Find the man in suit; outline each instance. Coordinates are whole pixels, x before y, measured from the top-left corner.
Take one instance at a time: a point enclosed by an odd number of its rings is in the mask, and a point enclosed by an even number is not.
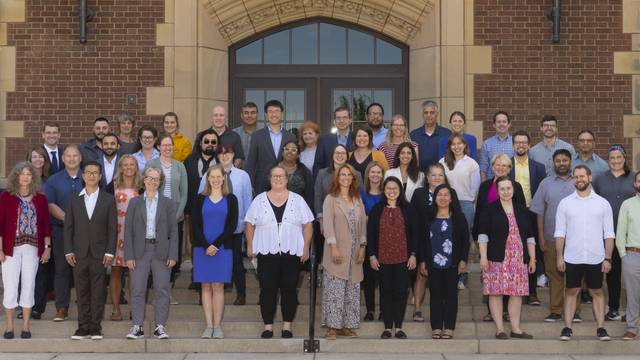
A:
[[[349,147],[351,136],[350,126],[352,122],[350,110],[344,106],[340,106],[334,110],[334,121],[337,131],[335,134],[331,133],[322,135],[318,142],[318,146],[316,150],[313,170],[313,174],[315,177],[320,169],[328,167],[332,161],[332,154],[335,147],[339,144]]]
[[[513,166],[510,172],[509,176],[517,181],[522,187],[525,199],[527,209],[530,208],[532,199],[542,181],[546,176],[546,170],[544,165],[534,160],[529,157],[530,137],[528,133],[524,131],[516,131],[512,136],[514,155],[512,159]],[[535,237],[538,244],[536,247],[536,258],[539,264],[535,273],[529,275],[529,298],[524,300],[530,305],[539,306],[541,303],[537,295],[537,275],[543,275],[543,255],[539,245],[539,239],[537,231],[534,231]],[[537,215],[529,210],[531,217],[532,229],[537,230]]]
[[[117,135],[113,133],[107,133],[101,140],[103,155],[98,159],[98,163],[101,165],[103,172],[103,176],[102,176],[99,184],[101,189],[105,190],[108,194],[114,194],[114,186],[113,182],[120,157],[119,151],[120,147]]]
[[[60,135],[60,125],[56,122],[45,122],[42,131],[42,137],[44,141],[43,147],[48,155],[45,159],[49,163],[52,175],[65,168],[62,159],[62,153],[64,152],[64,148],[59,145]]]
[[[277,100],[271,100],[266,103],[264,108],[268,126],[255,132],[252,136],[250,150],[246,160],[245,169],[252,179],[253,185],[254,193],[258,194],[266,190],[268,182],[267,180],[270,169],[275,166],[283,151],[283,145],[290,141],[296,141],[296,137],[282,126],[282,116],[284,108],[281,102]]]
[[[102,169],[99,163],[95,161],[87,161],[83,170],[83,177],[86,187],[76,196],[71,196],[67,203],[64,222],[64,245],[66,261],[73,269],[77,298],[78,314],[78,328],[71,338],[77,340],[88,338],[95,340],[102,340],[101,322],[104,312],[104,306],[106,297],[105,270],[111,263],[116,249],[117,227],[117,211],[114,197],[104,191],[100,191],[99,185],[102,175]]]

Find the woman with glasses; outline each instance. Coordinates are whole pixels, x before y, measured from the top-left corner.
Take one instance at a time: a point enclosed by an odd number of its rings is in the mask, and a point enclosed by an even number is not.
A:
[[[378,150],[384,153],[386,159],[388,164],[394,164],[396,155],[396,152],[399,145],[406,142],[410,143],[414,150],[417,158],[418,156],[418,144],[410,139],[409,133],[408,122],[404,116],[398,114],[393,116],[390,126],[390,131],[388,131],[384,142],[378,146]]]
[[[137,162],[138,163],[138,167],[141,173],[145,169],[147,162],[160,156],[160,152],[156,148],[156,141],[158,137],[158,132],[154,127],[148,126],[142,126],[138,131],[138,138],[139,146],[140,150],[134,153],[133,155]]]

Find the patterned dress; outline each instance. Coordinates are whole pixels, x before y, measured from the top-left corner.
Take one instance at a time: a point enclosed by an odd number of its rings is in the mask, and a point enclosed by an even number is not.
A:
[[[523,246],[514,214],[507,214],[509,225],[509,233],[505,247],[505,255],[502,262],[497,262],[489,261],[489,270],[483,273],[483,293],[486,295],[498,295],[525,296],[529,295],[528,276],[528,271],[527,266],[523,261]]]
[[[126,264],[124,258],[124,231],[126,212],[130,200],[139,195],[137,190],[126,188],[128,189],[115,189],[115,197],[117,209],[117,236],[116,253],[112,262],[112,266],[126,267]]]

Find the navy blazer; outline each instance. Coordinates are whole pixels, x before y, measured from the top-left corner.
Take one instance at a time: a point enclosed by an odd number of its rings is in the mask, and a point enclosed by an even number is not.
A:
[[[529,177],[530,183],[531,197],[533,198],[539,186],[539,185],[546,176],[546,170],[544,165],[536,161],[530,157],[528,158],[529,166]],[[516,163],[513,157],[511,159],[513,166],[508,176],[513,179],[516,179],[515,173]]]
[[[313,170],[313,176],[315,177],[320,169],[326,168],[331,164],[333,152],[335,148],[338,144],[337,134],[325,134],[320,136],[316,150],[314,163]],[[351,141],[351,132],[347,132],[347,150],[349,150],[349,145]]]
[[[112,180],[108,185],[106,182],[105,170],[104,161],[104,156],[100,156],[96,161],[101,165],[102,169],[102,176],[99,185],[100,189],[104,190],[108,193],[114,195],[114,185],[115,175],[117,172],[118,166],[121,156],[122,155],[118,152],[115,157],[115,165]]]

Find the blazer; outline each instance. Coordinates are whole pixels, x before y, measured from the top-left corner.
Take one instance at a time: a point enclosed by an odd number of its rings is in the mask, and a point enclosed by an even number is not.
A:
[[[171,177],[171,199],[176,205],[176,212],[179,218],[182,218],[187,201],[188,195],[188,185],[187,174],[184,165],[180,162],[172,158]],[[159,158],[155,158],[150,160],[146,163],[146,167],[156,167],[162,170],[162,165]],[[160,190],[164,187],[164,182],[160,184]]]
[[[380,219],[383,211],[386,205],[381,201],[373,207],[369,215],[367,229],[367,256],[379,256]],[[400,207],[404,220],[405,234],[407,241],[407,256],[409,257],[412,253],[418,258],[417,250],[418,252],[417,244],[418,226],[412,206]]]
[[[546,176],[546,170],[544,165],[536,161],[529,157],[528,160],[529,176],[531,195],[532,199],[535,194],[539,186],[539,185]],[[512,157],[511,160],[514,165],[510,171],[509,175],[512,179],[516,179],[515,175],[516,163],[515,158]]]
[[[197,197],[200,182],[202,177],[198,170],[199,163],[201,156],[201,151],[197,151],[191,153],[184,162],[185,171],[187,176],[187,182],[188,186],[187,193],[187,201],[184,212],[186,214],[191,214],[192,209],[195,203],[196,195]],[[215,155],[213,160],[211,160],[210,165],[216,164]]]
[[[313,170],[313,175],[316,176],[318,171],[329,166],[333,160],[333,152],[335,148],[338,144],[337,134],[325,134],[320,136],[315,154],[315,158]],[[347,150],[349,150],[349,145],[351,142],[351,134],[350,130],[347,134],[346,141]]]
[[[429,218],[433,216],[435,209],[434,204],[427,204],[427,197],[430,189],[424,187],[420,187],[415,190],[410,203],[413,208],[415,217],[417,222],[420,223],[424,221],[426,222]],[[457,204],[457,207],[460,208],[460,204],[455,189],[452,188],[452,203]],[[421,236],[420,239],[424,239]]]
[[[469,238],[469,229],[466,219],[461,211],[453,211],[450,218],[453,226],[452,234],[453,250],[452,256],[455,267],[461,261],[468,262],[469,249],[470,245]],[[431,212],[428,216],[425,222],[419,221],[418,246],[418,263],[426,262],[427,266],[431,268],[433,261],[431,239],[431,226],[436,219],[435,212]]]
[[[58,144],[57,147],[58,151],[57,149],[56,155],[58,162],[58,171],[59,171],[65,168],[64,162],[62,160],[62,154],[63,154],[66,147],[62,145]],[[49,154],[46,148],[43,143],[43,145],[40,145],[47,155],[46,157],[45,155],[45,162],[49,164],[50,168],[52,169],[51,159],[49,158]],[[49,176],[54,175],[53,170]]]
[[[487,257],[489,261],[498,262],[502,262],[504,258],[506,241],[509,235],[509,224],[507,216],[499,200],[488,205],[481,214],[478,233],[483,234],[488,236],[489,240],[487,244]],[[531,217],[525,205],[513,201],[513,208],[523,247],[523,261],[525,264],[529,262],[529,255],[527,249],[527,242],[529,238],[534,239],[533,227],[531,221]]]
[[[245,166],[245,170],[249,175],[252,180],[254,193],[258,194],[266,191],[268,182],[268,174],[271,168],[277,164],[277,159],[281,157],[284,144],[290,141],[296,141],[296,137],[291,133],[283,128],[282,131],[282,139],[280,147],[277,154],[274,154],[273,148],[268,127],[265,127],[254,132],[251,138],[251,143],[249,153],[246,160]]]
[[[217,248],[220,248],[223,244],[225,249],[232,249],[234,237],[234,232],[237,226],[238,218],[238,202],[236,197],[232,194],[226,195],[227,201],[227,211],[225,223],[223,231],[215,240],[212,244]],[[204,202],[208,197],[202,194],[198,194],[195,201],[193,216],[193,231],[194,233],[193,246],[206,248],[210,245],[204,234],[203,219],[202,211]]]
[[[101,166],[102,170],[102,176],[99,185],[101,190],[105,190],[108,193],[114,195],[114,187],[113,180],[115,179],[115,175],[118,169],[118,164],[121,157],[121,153],[117,153],[114,160],[115,164],[114,168],[114,172],[112,180],[108,185],[106,182],[105,170],[104,161],[104,156],[100,156],[97,160]]]
[[[98,198],[91,219],[88,216],[83,195],[72,194],[66,204],[64,226],[64,248],[65,254],[73,253],[77,259],[81,259],[90,256],[96,259],[102,259],[107,252],[115,256],[117,235],[117,211],[114,196],[99,189]]]
[[[314,207],[316,219],[319,219],[323,217],[323,208],[325,199],[332,180],[333,181],[334,173],[329,166],[325,168],[321,169],[315,177],[314,192]],[[356,177],[359,183],[359,184],[363,184],[362,178],[359,172],[356,172]]]
[[[324,255],[322,261],[324,269],[330,274],[338,278],[356,283],[358,283],[363,280],[363,268],[361,265],[351,264],[350,261],[344,261],[340,264],[336,264],[331,260],[330,251],[330,244],[335,243],[337,247],[344,259],[351,259],[352,255],[351,251],[352,247],[351,228],[348,216],[349,211],[346,202],[339,197],[328,195],[324,201],[323,208],[323,227],[325,240],[324,249]],[[365,245],[367,242],[367,220],[363,203],[360,199],[356,199],[354,203],[356,222],[355,227],[358,245]],[[356,249],[360,248],[356,245]]]
[[[480,186],[478,191],[478,195],[476,199],[476,207],[474,217],[474,221],[472,231],[472,235],[473,239],[477,241],[479,232],[478,233],[479,225],[481,219],[481,215],[485,208],[489,205],[487,202],[487,198],[490,186],[494,186],[494,178],[482,182]],[[520,204],[526,207],[526,202],[522,188],[519,183],[514,181],[514,187],[513,202]]]
[[[13,256],[13,251],[14,243],[17,231],[18,215],[18,210],[20,206],[20,200],[17,196],[13,195],[8,192],[2,192],[0,195],[0,222],[0,235],[2,238],[3,251],[6,256]],[[41,256],[44,250],[44,237],[51,237],[51,230],[47,199],[45,195],[41,193],[37,193],[33,196],[32,201],[36,212],[37,240],[38,256]]]
[[[424,174],[419,170],[417,182],[415,182],[410,178],[407,179],[406,189],[404,189],[405,199],[410,202],[414,193],[416,189],[422,187],[424,180]],[[384,173],[384,179],[392,176],[398,178],[402,184],[402,178],[400,168],[393,168]]]
[[[156,247],[154,257],[159,260],[164,261],[169,259],[178,261],[178,229],[176,215],[176,203],[160,194],[158,194],[158,201],[156,215]],[[146,200],[144,194],[130,200],[126,213],[124,239],[124,255],[125,261],[139,259],[143,257],[145,249],[147,215],[146,204]]]

